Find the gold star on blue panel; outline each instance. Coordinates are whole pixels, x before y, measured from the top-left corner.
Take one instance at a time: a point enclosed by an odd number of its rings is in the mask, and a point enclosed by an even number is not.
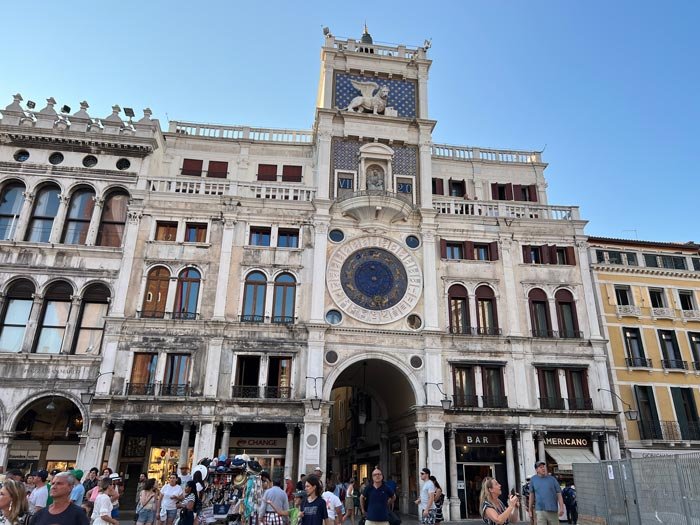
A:
[[[351,75],[344,73],[336,73],[335,80],[335,104],[337,108],[343,109],[347,108],[352,99],[362,94],[352,86],[351,80],[363,82],[375,82],[381,87],[386,86],[390,89],[387,101],[387,106],[392,107],[397,110],[399,117],[414,118],[416,115],[416,81],[389,79],[372,76]]]

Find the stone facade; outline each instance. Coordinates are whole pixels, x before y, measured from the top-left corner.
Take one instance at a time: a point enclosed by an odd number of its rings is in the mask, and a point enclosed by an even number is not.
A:
[[[103,462],[128,474],[146,470],[156,478],[194,458],[242,452],[259,457],[275,474],[295,477],[320,465],[340,476],[365,476],[376,463],[399,482],[401,510],[413,511],[419,469],[427,464],[447,490],[446,515],[458,520],[474,513],[473,491],[476,478],[494,474],[509,488],[518,488],[540,457],[566,476],[572,467],[563,460],[619,457],[615,413],[609,391],[605,342],[598,325],[583,221],[576,207],[548,205],[543,162],[539,153],[434,144],[427,104],[429,61],[426,48],[386,47],[327,35],[322,50],[318,106],[313,130],[296,131],[172,122],[166,132],[147,115],[136,123],[121,121],[118,106],[104,121],[88,117],[85,107],[75,115],[22,108],[20,96],[2,112],[0,154],[3,197],[22,185],[20,211],[8,211],[1,260],[3,312],[12,304],[25,304],[2,329],[19,327],[21,343],[0,353],[0,378],[7,393],[0,404],[0,465],[71,460],[86,468]],[[38,331],[49,329],[42,293],[56,279],[71,286],[67,321],[59,320],[50,354],[37,352]],[[92,187],[96,203],[84,239],[68,246],[61,234],[75,191]],[[54,224],[45,243],[25,240],[32,220],[42,220],[29,198],[47,184],[58,184],[62,204],[46,213]],[[352,82],[360,79],[390,88],[384,113],[346,111]],[[122,209],[119,246],[100,246],[99,228],[113,228],[98,206],[116,186],[128,195],[128,208]],[[55,428],[17,426],[29,407],[42,414],[51,400],[62,400],[74,421],[64,436]],[[98,281],[108,289],[109,306],[88,327],[81,290]],[[101,333],[100,347],[76,354],[76,334],[91,328]],[[85,168],[85,155],[97,156],[97,165]],[[53,454],[51,442],[74,448]],[[59,165],[50,160],[55,151],[66,157]],[[116,169],[120,159],[129,159],[130,169]],[[95,393],[89,403],[81,402],[80,393]],[[26,286],[11,288],[19,278]]]

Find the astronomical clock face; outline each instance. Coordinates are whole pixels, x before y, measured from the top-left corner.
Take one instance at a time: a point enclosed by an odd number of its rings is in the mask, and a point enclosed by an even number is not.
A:
[[[416,305],[422,289],[422,276],[418,265],[413,255],[401,245],[392,240],[381,237],[365,237],[347,242],[336,250],[329,259],[327,284],[331,295],[338,306],[350,316],[361,321],[373,324],[387,324],[408,315]]]

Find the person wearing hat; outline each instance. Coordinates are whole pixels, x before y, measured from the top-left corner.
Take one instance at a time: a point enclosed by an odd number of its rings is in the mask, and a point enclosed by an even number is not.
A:
[[[43,508],[47,506],[48,495],[49,495],[48,489],[46,482],[49,475],[48,471],[44,470],[40,470],[31,474],[34,478],[35,487],[30,494],[28,499],[30,515],[33,515]]]
[[[565,508],[560,485],[554,477],[548,474],[545,461],[537,461],[535,464],[536,475],[531,477],[530,484],[530,494],[529,509],[530,515],[536,515],[536,521],[537,525],[559,525],[559,517],[564,515]]]
[[[71,492],[70,497],[70,501],[78,505],[81,505],[84,499],[85,495],[85,487],[81,484],[81,480],[84,474],[82,470],[78,469],[75,469],[70,472],[75,478],[75,484]]]

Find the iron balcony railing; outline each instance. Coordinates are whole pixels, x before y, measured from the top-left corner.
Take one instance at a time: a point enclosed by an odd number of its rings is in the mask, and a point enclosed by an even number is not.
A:
[[[232,398],[257,399],[291,399],[292,392],[291,387],[248,385],[236,385],[232,387]]]
[[[502,329],[498,327],[475,327],[460,325],[454,325],[447,328],[449,332],[454,335],[467,335],[490,336],[495,336],[502,335]]]
[[[183,311],[181,312],[172,312],[172,319],[187,320],[195,320],[199,319],[199,314],[195,312],[191,312]]]
[[[557,397],[539,397],[540,405],[540,409],[560,410],[564,410],[564,399]]]
[[[266,320],[264,315],[243,314],[239,317],[241,322],[252,323],[262,323]]]
[[[693,361],[693,365],[695,370],[698,371],[700,371],[700,361]]]
[[[478,407],[478,396],[470,394],[454,394],[453,397],[454,408],[459,408]]]
[[[531,331],[532,337],[539,338],[558,338],[559,336],[558,332],[553,330],[536,328]]]
[[[263,387],[264,393],[264,397],[267,399],[291,399],[291,387],[266,386]]]
[[[564,330],[560,330],[559,333],[559,337],[563,339],[582,339],[583,337],[583,332],[579,330],[570,330],[566,329]]]
[[[662,365],[664,369],[673,369],[688,370],[688,365],[686,361],[679,359],[662,359]]]
[[[652,360],[642,357],[629,357],[625,359],[626,366],[631,367],[652,368]]]
[[[492,395],[488,396],[484,395],[486,396],[482,396],[482,406],[485,408],[508,408],[508,403],[507,396],[503,395]]]
[[[271,320],[272,323],[281,324],[294,324],[295,320],[296,319],[292,316],[273,316]]]
[[[593,406],[592,399],[587,397],[583,398],[568,398],[568,406],[569,410],[592,410]]]
[[[662,431],[661,422],[659,421],[654,421],[638,420],[638,427],[641,440],[662,440],[664,439]]]
[[[261,397],[260,392],[260,387],[257,385],[235,385],[232,389],[232,397],[237,398],[256,399]]]
[[[185,397],[193,395],[189,383],[183,384],[161,384],[160,382],[144,383],[137,383],[127,382],[125,386],[125,395],[130,396],[152,396],[175,397]]]
[[[176,397],[185,397],[191,395],[190,386],[189,382],[186,384],[165,384],[161,385],[160,394],[161,396]]]

